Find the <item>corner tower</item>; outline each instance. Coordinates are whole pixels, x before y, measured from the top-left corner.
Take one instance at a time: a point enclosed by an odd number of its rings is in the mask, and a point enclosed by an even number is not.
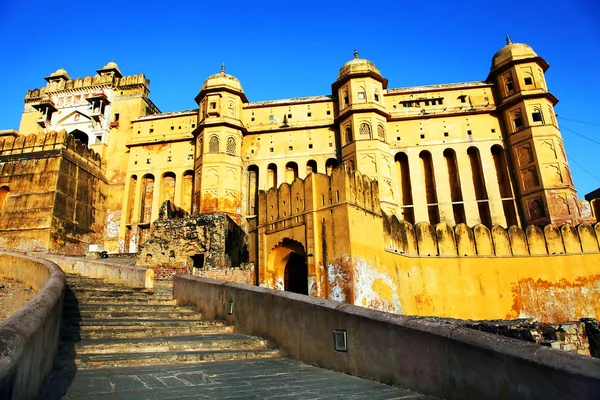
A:
[[[355,50],[353,59],[344,64],[338,74],[338,79],[332,86],[333,97],[338,99],[339,111],[336,121],[339,128],[342,160],[355,169],[373,179],[377,179],[379,183],[381,209],[388,213],[397,208],[397,204],[393,197],[392,165],[394,161],[390,159],[390,147],[386,140],[387,124],[390,115],[385,106],[383,94],[388,82],[381,74],[377,67],[370,61],[359,57],[358,51]]]
[[[241,149],[243,134],[245,129],[241,120],[243,103],[247,101],[240,82],[232,75],[225,73],[224,63],[220,73],[210,76],[203,84],[200,91],[195,100],[199,107],[198,121],[197,128],[193,133],[195,142],[195,160],[194,164],[195,176],[193,213],[226,212],[237,222],[241,221],[242,165]]]
[[[518,201],[521,206],[524,225],[531,224],[539,225],[552,223],[559,224],[567,222],[574,224],[582,222],[576,193],[568,164],[561,134],[557,124],[554,107],[559,101],[548,90],[544,75],[549,65],[544,59],[538,56],[530,46],[520,43],[513,43],[507,35],[506,45],[493,56],[489,79],[495,83],[498,109],[505,126],[507,146],[510,150],[513,171],[518,189]]]

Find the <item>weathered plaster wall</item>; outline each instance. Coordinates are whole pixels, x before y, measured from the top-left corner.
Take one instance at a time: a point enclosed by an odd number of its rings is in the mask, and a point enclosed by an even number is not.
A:
[[[307,258],[309,281],[309,294],[390,312],[411,315],[424,315],[470,319],[495,319],[536,318],[541,321],[560,322],[587,317],[600,318],[600,225],[559,226],[547,225],[543,230],[533,225],[524,230],[514,226],[507,229],[495,225],[491,230],[481,224],[471,228],[462,223],[453,228],[443,223],[433,226],[425,222],[413,225],[382,213],[379,207],[376,183],[342,165],[329,177],[319,174],[259,194],[259,283],[266,287],[283,289],[287,262],[292,251]]]
[[[24,249],[53,250],[69,253],[83,253],[87,244],[101,240],[104,211],[103,207],[105,179],[102,170],[100,156],[63,131],[44,134],[4,138],[0,140],[0,186],[5,193],[3,201],[0,205],[0,246]]]

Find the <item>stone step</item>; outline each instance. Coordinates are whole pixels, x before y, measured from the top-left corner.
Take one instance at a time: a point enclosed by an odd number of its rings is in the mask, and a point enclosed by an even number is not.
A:
[[[178,352],[134,353],[98,354],[81,354],[74,358],[72,354],[62,355],[58,355],[55,360],[55,369],[60,370],[76,370],[97,368],[118,367],[152,366],[207,362],[231,360],[241,360],[278,357],[280,352],[276,349],[266,349],[236,350],[213,350]]]
[[[147,299],[137,298],[120,298],[118,299],[102,297],[97,298],[95,297],[91,297],[87,298],[83,298],[78,301],[65,301],[65,305],[71,304],[75,304],[79,305],[84,304],[122,304],[126,303],[131,304],[138,303],[136,304],[159,305],[177,305],[177,301],[171,298],[159,299],[154,299],[151,297]]]
[[[145,312],[150,311],[195,312],[195,307],[191,306],[187,306],[167,305],[163,304],[157,305],[140,304],[130,303],[104,303],[88,304],[90,303],[80,304],[71,303],[65,304],[64,308],[65,312],[69,312],[78,310],[82,312],[95,311],[138,311]]]
[[[169,352],[212,350],[254,350],[263,349],[267,344],[265,340],[251,336],[236,334],[207,334],[205,335],[195,335],[166,337],[123,339],[97,339],[83,340],[77,343],[69,342],[60,342],[58,348],[59,354],[77,354],[78,357],[84,354],[138,353]]]
[[[84,296],[89,293],[98,296],[100,295],[110,297],[118,297],[124,295],[152,295],[154,292],[144,292],[132,289],[118,288],[112,288],[108,287],[104,288],[90,287],[70,287],[70,290],[67,290],[66,297],[70,297],[74,296],[78,298],[78,297],[82,295]]]
[[[87,292],[74,295],[66,295],[65,299],[69,301],[81,301],[88,298],[94,298],[117,299],[140,299],[144,300],[148,299],[163,300],[172,300],[172,294],[161,294],[139,293],[134,293],[120,294],[114,295],[110,292]]]
[[[175,318],[180,319],[198,319],[199,315],[194,310],[180,311],[91,311],[73,311],[65,310],[63,313],[63,319],[74,319],[78,318],[85,319],[104,319],[111,318],[115,319],[126,318],[133,318],[135,317],[143,319],[171,319]]]
[[[181,326],[203,326],[210,325],[214,321],[208,321],[202,318],[202,314],[194,313],[196,319],[156,319],[152,318],[148,319],[136,318],[123,318],[113,319],[109,318],[103,319],[89,319],[73,318],[67,319],[63,318],[62,324],[64,329],[71,327],[74,329],[87,329],[87,327],[102,327],[105,329],[116,329],[110,327],[131,326],[162,327],[166,327],[170,326],[174,327]]]
[[[206,325],[200,325],[188,326],[188,324],[180,326],[153,327],[145,326],[125,326],[121,325],[113,326],[83,326],[80,328],[73,328],[70,330],[63,328],[61,332],[61,341],[75,341],[81,339],[128,339],[139,338],[168,337],[184,335],[195,335],[218,334],[233,333],[234,330],[232,326],[225,325],[222,323],[210,325],[209,320]]]

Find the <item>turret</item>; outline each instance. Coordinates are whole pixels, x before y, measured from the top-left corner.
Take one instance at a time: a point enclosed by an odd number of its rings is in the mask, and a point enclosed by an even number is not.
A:
[[[239,80],[225,72],[225,67],[223,63],[220,73],[215,74],[206,79],[195,99],[199,107],[198,126],[194,132],[195,144],[195,167],[194,210],[199,213],[218,212],[226,212],[239,223],[242,212],[241,208],[242,166],[241,148],[244,126],[241,120],[242,106],[247,100]]]
[[[507,144],[510,151],[514,176],[518,187],[518,196],[524,223],[539,225],[552,223],[559,224],[567,222],[575,224],[581,221],[577,198],[565,153],[561,134],[556,121],[554,106],[559,101],[548,91],[544,75],[549,66],[545,60],[537,55],[530,46],[520,43],[513,43],[507,35],[506,45],[494,55],[488,80],[495,82],[498,108],[505,126]]]
[[[336,120],[339,128],[342,160],[368,177],[379,181],[381,208],[390,214],[397,207],[397,203],[393,197],[393,184],[391,168],[394,162],[390,158],[390,152],[389,145],[386,141],[387,121],[390,116],[384,104],[384,91],[387,87],[387,82],[373,62],[359,57],[358,51],[354,50],[354,58],[342,66],[338,74],[338,79],[332,86],[333,95],[338,99],[340,111]]]

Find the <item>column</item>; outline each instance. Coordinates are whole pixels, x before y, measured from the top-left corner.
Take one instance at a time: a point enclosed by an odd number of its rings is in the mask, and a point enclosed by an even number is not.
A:
[[[425,182],[425,177],[423,173],[423,169],[419,155],[419,149],[412,149],[407,151],[410,173],[411,187],[414,209],[414,217],[415,223],[425,221],[429,221],[429,216],[428,212]]]
[[[431,150],[434,173],[437,198],[440,218],[440,222],[444,222],[451,226],[455,226],[454,214],[452,206],[451,191],[449,181],[449,174],[445,158],[444,158],[443,153],[444,149],[440,147]]]
[[[498,179],[493,158],[491,153],[491,149],[484,149],[480,149],[480,154],[486,190],[488,195],[491,218],[494,225],[500,225],[504,227],[507,227],[506,219],[500,193],[500,189],[498,185]]]
[[[456,149],[456,154],[458,170],[461,186],[465,211],[466,225],[471,226],[481,223],[481,220],[479,214],[473,182],[473,175],[469,159],[465,148],[461,149]]]

